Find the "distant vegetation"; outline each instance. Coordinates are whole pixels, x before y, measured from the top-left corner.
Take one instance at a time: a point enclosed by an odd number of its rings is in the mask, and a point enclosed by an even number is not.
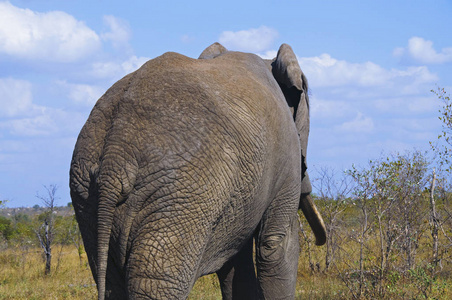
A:
[[[452,299],[452,197],[451,166],[452,142],[451,101],[443,88],[433,91],[444,105],[440,111],[440,118],[444,126],[436,141],[431,143],[431,153],[411,152],[393,154],[370,161],[366,167],[351,167],[348,171],[340,173],[325,168],[311,173],[316,192],[314,199],[324,218],[328,236],[326,246],[314,247],[314,238],[304,217],[300,216],[300,244],[301,250],[297,286],[297,297],[312,299]],[[46,196],[40,197],[43,205],[30,208],[0,208],[0,299],[95,299],[97,292],[87,261],[81,238],[71,205],[60,207],[55,205],[56,187],[51,186],[46,189]],[[219,285],[215,274],[199,279],[188,299],[221,299]]]
[[[81,238],[72,207],[55,207],[49,212],[49,207],[36,205],[32,208],[6,208],[0,209],[0,299],[95,299],[97,292],[88,265]],[[46,247],[46,242],[51,242]]]
[[[39,246],[39,242],[34,231],[38,227],[39,227],[47,215],[47,208],[42,206],[37,205],[32,208],[21,207],[17,208],[0,208],[0,249],[4,249],[19,246],[29,245],[30,247]],[[76,225],[74,213],[72,207],[62,206],[61,207],[55,206],[54,211],[56,232],[55,241],[58,244],[62,242],[67,244],[70,243],[70,239],[68,240],[69,229],[67,226],[70,224]]]
[[[354,168],[342,174],[337,174],[327,169],[319,171],[315,183],[320,191],[315,200],[324,218],[328,236],[327,243],[324,247],[312,247],[314,239],[309,230],[308,225],[303,222],[302,249],[305,254],[300,260],[302,270],[310,269],[308,278],[314,277],[325,286],[336,286],[332,289],[323,289],[318,286],[311,292],[324,293],[317,298],[329,299],[452,299],[452,188],[449,173],[435,171],[421,152],[413,152],[372,161],[367,168]]]

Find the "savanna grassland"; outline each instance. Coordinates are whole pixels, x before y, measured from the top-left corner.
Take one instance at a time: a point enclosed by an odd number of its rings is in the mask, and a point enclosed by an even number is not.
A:
[[[0,299],[95,299],[97,296],[96,288],[87,263],[86,256],[84,256],[81,264],[75,247],[66,245],[62,247],[55,244],[54,260],[50,275],[44,275],[44,261],[42,255],[42,250],[38,248],[23,249],[7,249],[0,252]]]
[[[56,246],[55,253],[56,260],[50,275],[44,275],[44,261],[40,249],[13,249],[3,250],[0,254],[0,299],[96,299],[97,291],[84,254],[81,265],[75,246]],[[353,295],[350,289],[358,289],[359,280],[352,277],[356,275],[351,274],[346,264],[337,263],[332,270],[325,271],[323,261],[325,253],[324,249],[317,247],[311,250],[312,260],[319,262],[319,269],[314,262],[314,270],[310,269],[308,256],[305,252],[300,256],[297,286],[297,299],[353,299]],[[421,268],[416,269],[405,276],[392,272],[385,280],[385,294],[381,298],[377,295],[363,294],[360,299],[452,299],[452,280],[450,276],[450,265],[447,270],[443,270],[433,278]],[[222,299],[216,275],[210,275],[201,278],[197,281],[188,299]],[[370,276],[365,282],[367,293],[375,289]],[[421,291],[427,287],[427,298]]]
[[[373,217],[369,199],[368,223],[369,229],[363,234],[364,223],[362,205],[355,200],[330,200],[317,198],[316,202],[323,213],[329,234],[328,244],[320,247],[314,245],[314,238],[303,216],[300,216],[300,243],[301,251],[296,292],[298,299],[452,299],[451,261],[449,253],[451,229],[448,218],[443,218],[442,228],[444,232],[439,234],[439,251],[436,266],[432,260],[432,246],[431,225],[426,214],[420,214],[427,218],[419,223],[421,232],[416,232],[413,259],[411,266],[407,266],[407,254],[406,245],[399,242],[404,238],[401,234],[392,245],[392,250],[384,249],[383,256],[387,256],[388,261],[381,264],[381,247],[380,234],[376,221]],[[8,247],[3,242],[3,248],[0,252],[0,299],[95,299],[97,294],[95,284],[92,278],[83,249],[77,247],[76,239],[64,239],[60,232],[59,243],[54,243],[52,250],[52,263],[50,275],[45,275],[45,258],[42,250],[36,240],[22,238],[21,243],[10,240]],[[199,278],[188,299],[222,299],[216,274]],[[438,201],[440,210],[444,212],[452,209],[452,205]],[[428,209],[429,205],[425,194],[425,205],[418,206],[418,210]],[[59,224],[73,224],[60,219]],[[74,217],[67,216],[68,221]],[[399,216],[396,220],[404,219]]]
[[[54,254],[55,261],[50,275],[44,275],[44,262],[41,249],[37,248],[29,249],[8,249],[0,252],[0,299],[96,299],[97,295],[96,287],[87,263],[86,255],[82,254],[82,263],[80,264],[77,249],[70,245],[60,246],[56,244]],[[297,294],[300,299],[329,299],[348,298],[348,291],[337,276],[326,274],[322,272],[314,272],[309,268],[308,261],[303,255],[300,260],[298,279]],[[217,278],[214,274],[198,279],[188,299],[222,299]]]
[[[315,240],[304,217],[300,214],[300,251],[296,299],[452,299],[452,191],[449,173],[441,173],[432,167],[424,155],[417,151],[369,162],[369,167],[352,169],[339,174],[330,169],[317,170],[316,175],[312,181],[318,192],[313,198],[324,218],[327,236],[326,244],[320,247],[314,245]],[[95,299],[97,292],[87,261],[78,227],[70,204],[65,208],[52,206],[56,190],[50,186],[44,207],[36,206],[27,210],[0,209],[0,299]],[[219,284],[215,274],[198,279],[188,299],[221,299]]]

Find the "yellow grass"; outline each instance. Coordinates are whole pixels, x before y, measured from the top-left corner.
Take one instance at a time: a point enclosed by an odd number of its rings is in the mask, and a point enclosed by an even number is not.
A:
[[[188,298],[189,300],[193,300],[202,299],[211,300],[222,299],[218,279],[215,273],[210,275],[205,276],[198,279],[193,288]]]
[[[37,248],[25,250],[26,249],[9,249],[0,251],[0,299],[40,299],[97,299],[97,293],[96,287],[87,263],[86,255],[83,256],[82,266],[80,264],[77,252],[74,246],[60,246],[56,245],[53,249],[52,264],[52,271],[50,276],[44,276],[44,262],[41,250]],[[221,299],[221,293],[216,275],[211,275],[200,278],[196,283],[194,288],[188,299]]]
[[[80,265],[77,250],[72,246],[60,246],[56,245],[53,249],[52,272],[50,276],[44,276],[44,262],[41,250],[37,248],[25,250],[21,249],[9,249],[0,251],[0,299],[95,299],[97,294],[96,287],[87,263],[86,256],[84,254],[82,265]],[[188,299],[222,299],[217,276],[214,274],[198,279]],[[313,300],[319,293],[319,289],[327,290],[328,288],[323,286],[325,282],[324,278],[319,278],[302,273],[303,271],[300,267],[299,282],[297,289],[297,293]]]
[[[41,250],[36,248],[27,250],[19,249],[9,249],[0,251],[0,299],[96,299],[97,295],[96,287],[87,263],[85,255],[80,266],[77,250],[72,246],[62,246],[55,245],[53,251],[52,272],[50,276],[44,276],[44,261],[42,257]],[[338,269],[346,266],[337,262],[337,268],[327,272],[310,270],[306,253],[301,253],[300,257],[296,293],[296,299],[353,299],[350,291],[341,279]],[[199,299],[221,299],[221,294],[217,278],[215,274],[198,279],[188,299],[192,300]],[[376,297],[376,299],[423,299],[421,295],[416,294],[416,286],[411,282],[401,279],[394,286],[396,292],[389,292],[383,297]],[[443,285],[444,293],[431,292],[436,296],[441,295],[440,299],[452,299],[452,281],[448,275],[438,279],[439,288]],[[315,247],[312,252],[314,262],[322,262],[324,247]]]
[[[0,299],[95,299],[97,296],[96,288],[93,280],[85,257],[81,266],[79,262],[77,251],[74,246],[56,246],[53,251],[52,272],[49,276],[44,276],[44,261],[40,249],[31,249],[27,250],[19,249],[11,249],[0,251]]]

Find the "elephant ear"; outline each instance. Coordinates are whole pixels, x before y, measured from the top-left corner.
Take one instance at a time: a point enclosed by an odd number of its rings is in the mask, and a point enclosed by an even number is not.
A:
[[[302,189],[302,193],[308,193],[312,190],[309,178],[306,172],[307,166],[306,159],[307,145],[309,133],[309,126],[310,122],[309,117],[309,109],[308,86],[307,80],[302,71],[299,65],[295,54],[290,46],[286,44],[282,44],[279,50],[276,58],[272,64],[272,72],[274,77],[278,83],[292,112],[296,127],[299,134],[302,151],[302,178],[303,176]]]
[[[302,72],[300,68],[296,57],[291,47],[286,44],[282,44],[279,49],[277,56],[272,65],[272,69],[273,75],[279,84],[284,84],[285,87],[290,88],[295,87],[301,91],[302,87]]]
[[[201,54],[198,59],[212,59],[228,51],[225,47],[220,44],[221,43],[216,42],[205,49]]]
[[[299,134],[301,148],[302,164],[302,173],[301,192],[299,205],[315,235],[317,245],[323,245],[326,241],[326,229],[322,218],[310,196],[312,189],[307,170],[306,156],[310,122],[309,115],[308,83],[298,63],[298,61],[291,47],[284,43],[279,50],[276,58],[271,65],[271,69],[274,77],[278,83],[293,114],[294,121]]]
[[[299,207],[303,212],[316,238],[316,245],[323,245],[326,241],[326,234],[325,225],[322,218],[310,196],[312,189],[311,182],[307,171],[306,152],[308,147],[309,125],[309,108],[308,83],[298,63],[297,58],[289,45],[283,44],[279,49],[278,54],[272,65],[272,72],[281,89],[288,104],[291,109],[300,140],[301,149],[302,171],[301,191]]]

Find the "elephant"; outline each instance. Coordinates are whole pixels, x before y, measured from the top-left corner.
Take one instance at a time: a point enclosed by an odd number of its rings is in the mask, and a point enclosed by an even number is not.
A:
[[[254,54],[230,51],[217,42],[202,52],[197,60],[172,52],[168,52],[147,62],[136,71],[119,80],[97,101],[80,133],[76,142],[70,167],[70,194],[92,273],[98,287],[98,299],[186,299],[198,277],[217,272],[223,299],[294,299],[299,251],[298,231],[298,208],[302,209],[316,237],[316,243],[322,245],[326,239],[323,221],[310,197],[311,187],[307,173],[306,153],[309,130],[309,106],[307,81],[290,46],[282,44],[275,60],[265,60]]]

